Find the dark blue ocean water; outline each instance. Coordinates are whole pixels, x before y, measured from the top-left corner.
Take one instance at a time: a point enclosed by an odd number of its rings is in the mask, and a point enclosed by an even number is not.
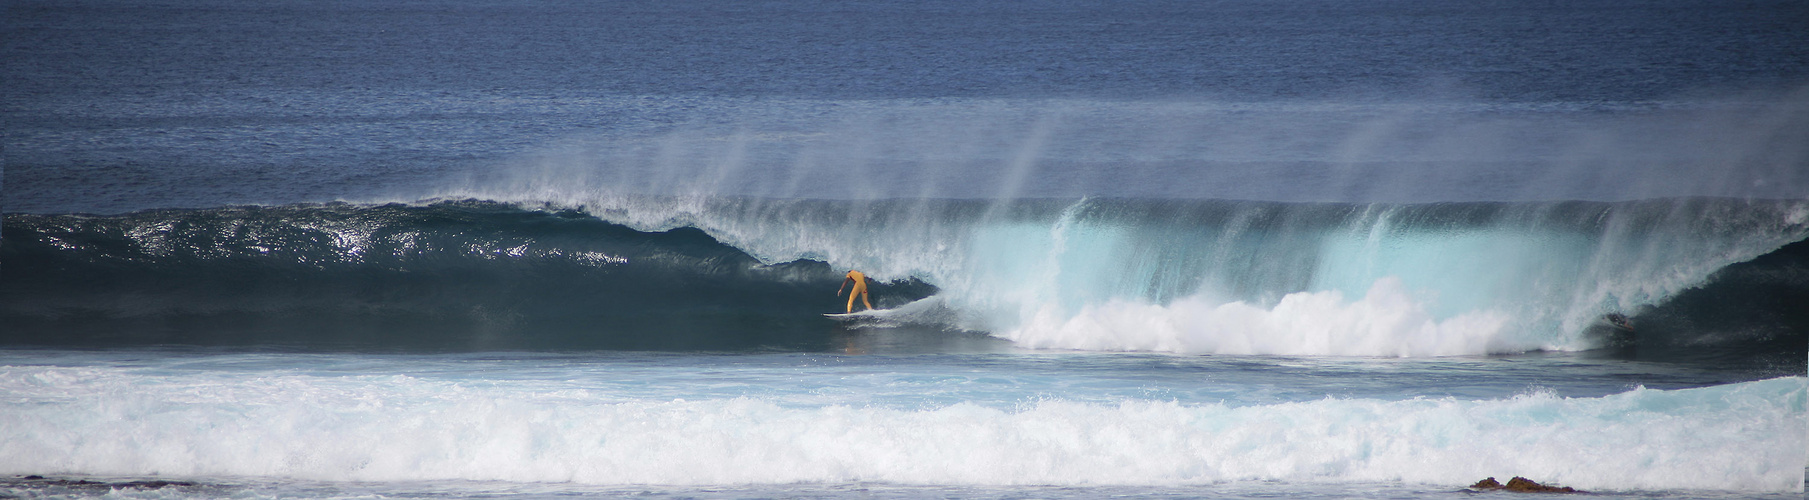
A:
[[[1802,85],[1809,79],[1809,9],[1794,1],[1592,1],[1559,3],[1410,1],[866,2],[204,2],[8,2],[5,18],[5,209],[14,212],[113,212],[160,207],[336,200],[410,200],[445,189],[454,174],[507,175],[549,157],[642,180],[658,176],[655,191],[733,164],[736,183],[706,190],[803,197],[894,196],[1104,195],[1320,201],[1611,200],[1685,195],[1805,197]],[[800,171],[839,182],[740,186]],[[852,190],[838,172],[879,184]],[[715,138],[738,135],[746,141],[738,150]]]
[[[93,1],[11,0],[0,10],[0,495],[34,496],[888,498],[1290,497],[1455,498],[1480,478],[1519,476],[1633,498],[1797,498],[1809,455],[1809,315],[1809,3],[1797,1],[1277,1],[983,2]],[[849,267],[872,275],[878,313],[834,321],[846,298],[829,295]]]

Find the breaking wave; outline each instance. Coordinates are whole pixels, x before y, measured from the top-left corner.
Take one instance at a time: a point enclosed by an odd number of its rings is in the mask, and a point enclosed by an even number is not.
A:
[[[985,332],[1035,348],[1308,355],[1437,356],[1645,345],[1789,344],[1804,337],[1804,314],[1788,306],[1809,287],[1802,242],[1809,233],[1809,202],[1695,198],[1615,202],[1356,204],[1106,199],[998,201],[917,199],[858,201],[723,197],[501,196],[487,199],[369,206],[344,204],[150,211],[114,216],[8,214],[5,220],[4,340],[16,344],[122,343],[281,344],[463,349],[825,349],[842,326],[819,315],[840,310],[842,299],[829,296],[849,267],[879,279],[874,296],[889,312],[882,323]],[[1733,317],[1717,317],[1704,294],[1780,305]],[[1630,317],[1634,328],[1613,328],[1603,317]]]

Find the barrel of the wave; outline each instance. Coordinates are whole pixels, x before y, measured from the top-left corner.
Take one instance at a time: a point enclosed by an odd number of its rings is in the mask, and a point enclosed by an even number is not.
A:
[[[822,293],[837,276],[826,263],[804,259],[767,263],[692,226],[642,231],[576,211],[523,209],[509,204],[467,201],[369,206],[334,204],[146,211],[112,216],[6,214],[0,257],[8,266],[0,286],[0,344],[87,346],[163,344],[210,345],[280,345],[307,348],[473,350],[512,349],[611,349],[651,350],[828,349],[836,338],[822,327]],[[868,293],[918,299],[932,291],[877,285]]]

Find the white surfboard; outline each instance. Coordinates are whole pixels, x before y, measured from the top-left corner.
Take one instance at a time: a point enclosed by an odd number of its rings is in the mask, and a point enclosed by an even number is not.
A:
[[[864,310],[859,312],[849,313],[826,313],[822,316],[834,319],[846,321],[864,318],[877,318],[881,316],[878,310]]]

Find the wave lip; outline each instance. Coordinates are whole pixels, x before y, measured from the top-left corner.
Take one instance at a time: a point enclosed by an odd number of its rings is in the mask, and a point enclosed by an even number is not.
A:
[[[1808,378],[1790,377],[1694,389],[1633,391],[1596,398],[1565,398],[1542,392],[1494,400],[1420,398],[1405,400],[1335,399],[1251,406],[1132,400],[1111,404],[1042,400],[1007,409],[965,403],[917,409],[816,405],[748,397],[702,400],[614,400],[607,394],[505,383],[474,385],[399,376],[315,377],[276,375],[227,383],[151,379],[84,368],[8,367],[0,377],[6,411],[0,413],[0,474],[53,472],[102,475],[182,477],[255,476],[337,481],[482,480],[603,484],[767,484],[864,481],[906,484],[1005,485],[1182,485],[1253,480],[1320,482],[1409,482],[1459,487],[1485,476],[1523,475],[1589,490],[1663,490],[1802,491]]]

